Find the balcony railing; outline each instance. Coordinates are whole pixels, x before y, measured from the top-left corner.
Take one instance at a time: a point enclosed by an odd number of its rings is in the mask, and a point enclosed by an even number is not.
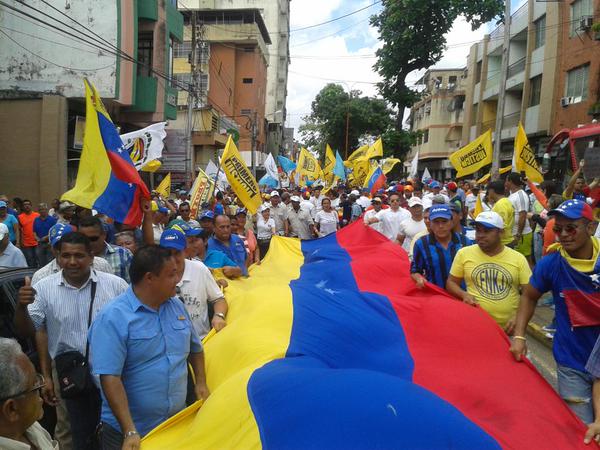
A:
[[[505,115],[503,119],[503,123],[502,127],[503,129],[507,129],[517,127],[520,120],[520,112],[516,112],[508,115]]]
[[[519,60],[512,64],[508,66],[508,78],[510,78],[521,72],[525,70],[526,60],[525,56]]]
[[[498,85],[499,84],[500,74],[498,70],[497,72],[486,80],[486,86],[485,84],[486,89],[489,89]]]

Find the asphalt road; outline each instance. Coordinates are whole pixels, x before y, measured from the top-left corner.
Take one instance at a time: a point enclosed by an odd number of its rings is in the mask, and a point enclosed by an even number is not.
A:
[[[529,334],[527,342],[529,353],[528,355],[530,360],[546,380],[552,385],[555,390],[557,390],[557,383],[556,366],[551,349],[537,340]]]

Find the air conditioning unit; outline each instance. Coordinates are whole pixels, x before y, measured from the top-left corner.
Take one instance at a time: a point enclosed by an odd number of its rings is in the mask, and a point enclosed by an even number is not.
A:
[[[592,27],[593,23],[593,18],[592,16],[588,16],[586,17],[582,17],[580,21],[580,30],[588,30]]]
[[[572,97],[571,100],[571,104],[580,103],[582,100],[582,96],[577,96],[579,97]]]
[[[562,97],[560,101],[561,107],[566,107],[571,103],[572,97]]]

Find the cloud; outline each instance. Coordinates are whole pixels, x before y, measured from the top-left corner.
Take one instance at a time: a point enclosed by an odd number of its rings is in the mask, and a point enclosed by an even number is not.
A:
[[[289,69],[287,107],[288,113],[286,125],[295,128],[295,135],[299,138],[298,128],[302,121],[302,117],[310,114],[311,104],[317,94],[327,83],[336,82],[348,89],[359,89],[366,95],[378,95],[375,83],[381,79],[372,67],[375,62],[374,53],[382,44],[378,39],[377,31],[368,24],[368,18],[378,10],[370,8],[345,19],[323,26],[297,32],[291,34],[290,46],[291,62]],[[300,0],[291,2],[291,30],[329,20],[372,3],[372,1]],[[457,20],[447,36],[448,47],[443,58],[435,67],[445,68],[465,66],[470,45],[483,37],[485,26],[473,32],[470,25],[462,18]],[[423,71],[411,73],[406,81],[415,82],[422,75]],[[346,80],[345,83],[335,80]]]

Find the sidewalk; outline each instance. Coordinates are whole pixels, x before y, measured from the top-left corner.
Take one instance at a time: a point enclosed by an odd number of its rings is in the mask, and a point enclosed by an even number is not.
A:
[[[533,317],[528,326],[528,334],[530,335],[541,343],[549,348],[552,348],[552,339],[546,338],[546,332],[541,328],[550,324],[554,316],[554,310],[550,307],[541,305],[547,297],[545,294],[539,301]]]

